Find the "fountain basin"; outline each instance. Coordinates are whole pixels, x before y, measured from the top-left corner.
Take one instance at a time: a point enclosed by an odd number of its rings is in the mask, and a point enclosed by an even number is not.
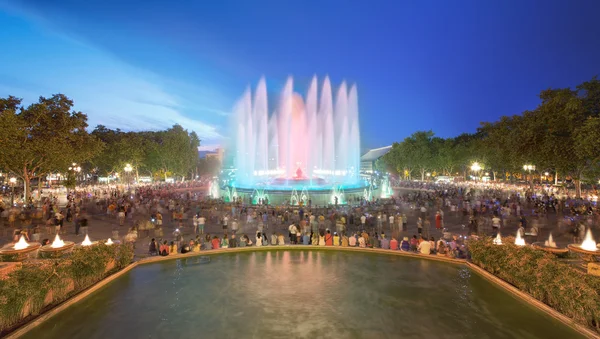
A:
[[[540,242],[536,242],[532,244],[532,247],[556,255],[563,255],[569,252],[569,248],[565,248],[546,246],[544,243]]]
[[[16,244],[7,245],[0,249],[0,255],[1,261],[22,261],[30,257],[35,258],[37,253],[41,246],[41,244],[37,242],[29,242],[27,247],[23,249],[15,249],[14,246]]]
[[[569,244],[568,247],[569,250],[574,253],[580,255],[583,260],[587,262],[593,262],[597,261],[597,257],[600,257],[600,250],[592,251],[584,249],[581,245],[577,244]]]
[[[61,247],[52,247],[52,245],[48,245],[42,246],[39,250],[39,254],[41,258],[59,258],[66,254],[71,252],[75,245],[75,243],[71,241],[64,241],[64,245]]]

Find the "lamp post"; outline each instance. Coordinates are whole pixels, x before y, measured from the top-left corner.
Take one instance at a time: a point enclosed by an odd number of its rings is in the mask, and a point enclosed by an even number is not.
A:
[[[12,176],[9,180],[9,181],[11,188],[11,209],[14,205],[14,189],[17,179],[13,177]]]
[[[127,163],[124,169],[127,174],[127,177],[128,191],[130,190],[130,173],[133,169],[131,165]]]
[[[529,173],[530,175],[532,170],[535,170],[535,165],[529,165],[527,164],[523,166],[523,169]],[[533,179],[531,176],[530,185],[530,186],[533,191]],[[526,180],[527,182],[527,177]]]
[[[431,175],[432,174],[428,172],[427,174],[426,172],[427,179],[429,182]]]
[[[549,176],[549,172],[545,172],[544,174],[546,183],[548,184],[549,182],[548,178]]]
[[[478,178],[478,172],[483,168],[477,163],[479,162],[475,162],[470,166],[472,167],[470,167],[472,171],[476,173],[477,177],[475,178]],[[476,180],[477,182],[477,179]]]

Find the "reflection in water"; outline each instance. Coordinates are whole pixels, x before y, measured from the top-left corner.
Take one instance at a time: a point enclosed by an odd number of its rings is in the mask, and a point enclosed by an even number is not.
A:
[[[359,253],[304,251],[251,252],[213,256],[211,263],[202,265],[180,260],[141,266],[84,300],[31,331],[25,338],[70,338],[101,339],[122,337],[125,332],[128,338],[395,338],[548,338],[552,337],[577,338],[578,334],[523,304],[481,278],[465,267],[402,257]]]

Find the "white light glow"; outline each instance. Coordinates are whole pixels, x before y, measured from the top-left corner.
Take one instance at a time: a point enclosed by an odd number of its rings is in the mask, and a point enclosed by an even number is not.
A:
[[[521,236],[521,232],[517,231],[517,233],[515,241],[515,245],[520,246],[525,246],[525,241]]]
[[[29,245],[25,239],[25,237],[23,236],[21,236],[18,242],[13,246],[15,250],[21,250],[26,248],[30,246]]]
[[[495,239],[494,237],[493,243],[496,245],[502,245],[502,240],[499,232],[496,237]]]
[[[65,246],[65,245],[64,241],[60,238],[58,234],[56,234],[55,238],[52,244],[51,243],[51,248],[60,248]]]
[[[547,247],[551,247],[555,248],[557,247],[555,241],[554,243],[553,239],[551,232],[547,241],[545,241],[544,245]]]
[[[598,251],[597,246],[592,236],[591,229],[588,228],[587,233],[586,231],[586,236],[580,247],[583,249],[587,251]]]
[[[108,239],[105,244],[108,245],[112,245],[113,244],[113,240],[112,242],[111,238],[108,238]]]
[[[83,246],[88,246],[92,245],[92,241],[91,243],[89,236],[86,234],[84,241],[80,244]]]

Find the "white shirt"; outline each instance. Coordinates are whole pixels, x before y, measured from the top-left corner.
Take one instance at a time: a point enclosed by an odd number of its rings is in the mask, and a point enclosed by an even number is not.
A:
[[[205,219],[204,217],[200,217],[199,219],[198,217],[198,222],[200,225],[204,225],[205,223]]]
[[[418,249],[419,250],[421,254],[430,254],[431,252],[431,243],[428,241],[424,241],[419,244]]]
[[[365,224],[366,220],[366,218],[363,214],[360,219],[361,219],[361,223],[364,224]]]

